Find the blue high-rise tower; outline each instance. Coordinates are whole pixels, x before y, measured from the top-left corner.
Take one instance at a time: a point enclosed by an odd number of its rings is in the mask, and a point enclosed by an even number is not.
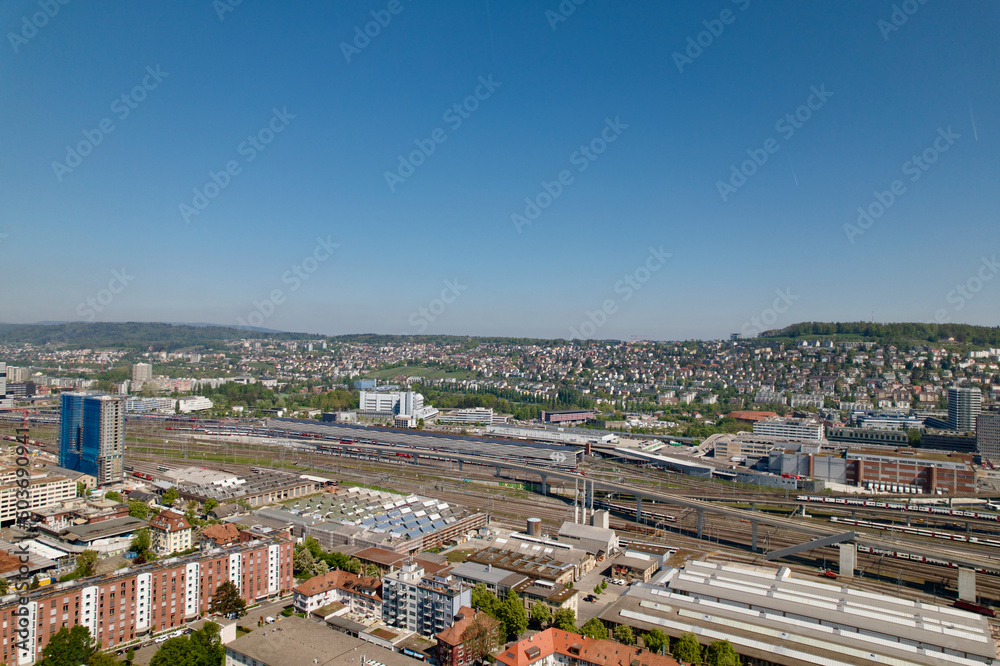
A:
[[[61,395],[62,407],[60,435],[60,466],[94,476],[100,485],[121,481],[123,474],[124,434],[124,407],[122,399],[116,396],[86,393],[65,393]]]

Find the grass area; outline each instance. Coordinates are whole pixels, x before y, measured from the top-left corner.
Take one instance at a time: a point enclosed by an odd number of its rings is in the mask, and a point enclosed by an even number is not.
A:
[[[449,563],[460,563],[465,562],[471,550],[452,550],[445,555],[446,559]]]
[[[474,373],[465,370],[457,371],[448,371],[442,368],[437,367],[415,366],[404,366],[384,369],[371,373],[365,373],[364,378],[390,379],[394,377],[402,375],[410,377],[417,377],[431,379],[453,378],[458,379],[471,379],[475,377]]]
[[[237,625],[236,632],[236,637],[238,638],[244,635],[251,633],[252,630],[242,626]]]

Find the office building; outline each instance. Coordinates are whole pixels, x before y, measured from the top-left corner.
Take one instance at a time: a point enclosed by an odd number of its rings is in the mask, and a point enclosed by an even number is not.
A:
[[[181,398],[177,400],[177,411],[181,413],[187,413],[207,410],[213,408],[213,403],[210,399],[203,396],[192,396]]]
[[[0,661],[9,664],[29,664],[39,659],[46,644],[61,628],[83,625],[106,649],[141,643],[156,633],[180,627],[208,612],[213,593],[222,582],[231,581],[236,585],[242,598],[250,605],[266,598],[274,598],[292,589],[293,545],[289,540],[275,539],[249,541],[230,548],[203,552],[92,577],[42,587],[18,596],[7,596],[0,608],[0,621],[7,627],[14,627],[20,618],[26,618],[27,635],[18,640],[28,649],[18,649],[12,634],[0,647]]]
[[[0,408],[11,407],[13,406],[13,399],[7,395],[6,387],[7,379],[7,367],[5,362],[0,362]]]
[[[842,427],[827,428],[826,434],[828,441],[846,444],[849,448],[874,445],[883,446],[905,447],[909,445],[907,433],[901,430],[893,429],[873,429]]]
[[[400,569],[383,578],[383,597],[382,616],[385,623],[391,626],[417,632],[424,636],[434,636],[452,625],[462,606],[471,606],[471,588],[451,576],[425,575],[424,569],[414,562],[408,562]]]
[[[359,396],[359,413],[373,417],[396,417],[416,420],[430,418],[438,414],[438,410],[430,406],[424,406],[424,398],[422,394],[409,391],[371,390],[361,390]]]
[[[132,383],[140,383],[152,380],[152,365],[148,363],[135,363],[132,368]]]
[[[86,393],[65,393],[61,395],[60,466],[96,477],[99,485],[121,481],[123,477],[124,433],[124,401],[121,397]]]
[[[789,438],[793,440],[802,440],[819,441],[824,439],[824,427],[821,423],[799,419],[787,419],[777,418],[753,423],[753,435]]]
[[[979,388],[963,388],[953,387],[948,389],[948,425],[951,430],[972,431],[976,429],[976,419],[981,411],[982,396]]]
[[[73,498],[77,495],[76,482],[63,476],[36,472],[29,477],[27,488],[18,483],[17,466],[0,466],[0,526],[6,527],[16,523],[19,511],[23,513],[48,507]]]
[[[976,451],[984,457],[990,460],[995,464],[1000,463],[1000,414],[996,413],[980,414],[977,420],[976,435]]]

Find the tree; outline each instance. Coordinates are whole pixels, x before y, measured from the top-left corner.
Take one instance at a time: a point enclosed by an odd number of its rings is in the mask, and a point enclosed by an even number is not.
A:
[[[507,640],[515,640],[528,628],[528,620],[526,611],[523,604],[518,596],[515,592],[511,591],[497,609],[502,627],[501,628]]]
[[[124,656],[125,656],[125,660],[128,666],[132,666],[132,662],[134,661],[135,656],[135,652],[134,648],[130,647],[126,652]]]
[[[246,601],[241,598],[239,591],[235,584],[230,581],[225,581],[218,587],[213,595],[210,610],[213,613],[228,617],[232,616],[236,618],[240,617],[245,613]]]
[[[618,625],[613,632],[614,639],[625,645],[634,645],[636,641],[633,631],[628,625]]]
[[[669,645],[669,639],[659,628],[653,628],[650,632],[641,634],[641,637],[646,648],[652,652],[657,653],[662,653],[663,649]],[[681,658],[674,654],[675,658]]]
[[[575,624],[576,620],[575,613],[572,609],[566,608],[559,608],[554,612],[551,625],[563,631],[572,632],[578,631]]]
[[[90,550],[85,550],[76,557],[76,566],[75,573],[80,577],[86,577],[94,575],[98,558],[98,551]]]
[[[531,608],[530,619],[537,624],[539,629],[544,629],[546,625],[550,623],[552,619],[552,615],[550,607],[546,604],[541,602],[535,602]]]
[[[356,574],[360,574],[362,570],[362,566],[361,562],[358,558],[352,557],[348,561],[344,568],[348,572]]]
[[[100,643],[92,637],[87,627],[83,625],[62,628],[50,638],[42,652],[42,659],[37,662],[37,666],[74,666],[98,664],[102,665],[107,662],[96,656],[100,654]]]
[[[478,613],[472,623],[465,630],[461,636],[467,659],[471,662],[481,661],[486,655],[491,654],[499,645],[497,621],[483,613]]]
[[[122,498],[121,494],[115,491],[107,491],[105,494],[105,499],[112,500],[117,502],[121,502]]]
[[[315,565],[313,570],[315,576],[323,575],[329,571],[329,566],[326,561],[321,559],[317,561]]]
[[[495,593],[487,589],[484,583],[477,583],[471,591],[472,608],[482,611],[499,620],[498,607],[500,602]]]
[[[179,493],[175,487],[172,487],[163,493],[162,499],[164,504],[168,506],[172,506],[175,501],[179,498]]]
[[[129,515],[134,518],[145,520],[148,518],[150,510],[149,506],[143,502],[136,500],[131,500],[128,502],[129,510]]]
[[[701,652],[701,647],[694,633],[690,632],[685,632],[681,636],[672,650],[672,654],[675,659],[692,663],[700,663],[702,655]]]
[[[295,555],[293,559],[294,569],[300,577],[305,577],[309,578],[313,577],[315,568],[315,560],[311,552],[307,549],[303,548]]]
[[[130,550],[144,557],[151,546],[151,538],[149,528],[143,528],[136,532],[130,543]]]
[[[728,640],[713,641],[707,648],[705,659],[705,663],[709,666],[741,666],[741,660],[738,654],[732,645]]]
[[[205,516],[213,509],[219,506],[219,502],[213,498],[209,498],[204,504],[204,510]]]
[[[8,591],[9,587],[9,582],[6,578],[0,577],[0,596],[6,595]]]
[[[86,496],[87,492],[86,485],[82,482],[77,482],[76,486],[77,492],[77,497],[82,497]]]
[[[593,617],[586,622],[579,630],[582,635],[597,639],[608,639],[608,634],[607,629],[603,623],[597,618]]]
[[[366,566],[365,571],[365,575],[371,577],[379,577],[380,573],[378,567],[374,564],[371,563]]]

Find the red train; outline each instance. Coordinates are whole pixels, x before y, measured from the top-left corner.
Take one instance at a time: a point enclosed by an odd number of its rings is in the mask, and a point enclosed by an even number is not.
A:
[[[154,478],[151,474],[139,472],[134,472],[133,475],[135,477],[147,480],[153,480]]]

